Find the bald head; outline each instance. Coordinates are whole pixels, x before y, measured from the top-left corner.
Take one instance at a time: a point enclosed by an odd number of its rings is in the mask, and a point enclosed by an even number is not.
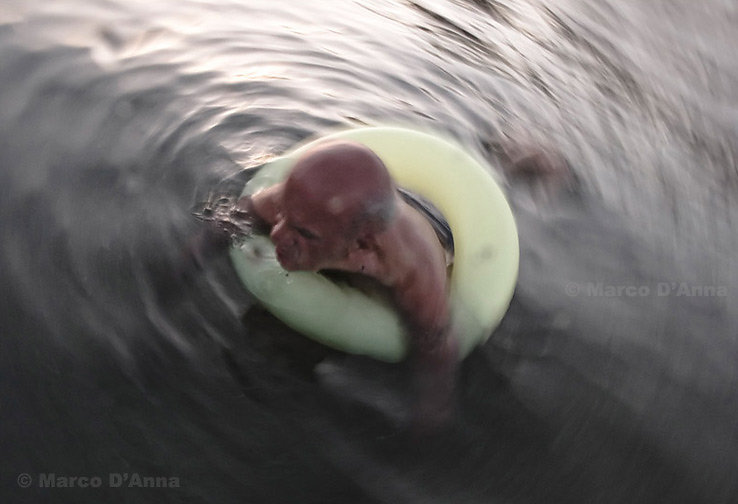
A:
[[[384,164],[375,153],[362,144],[344,141],[335,141],[322,144],[304,153],[297,161],[287,181],[287,189],[298,187],[301,195],[324,207],[328,212],[338,217],[347,217],[355,224],[360,224],[364,221],[378,224],[382,224],[390,219],[394,213],[395,188],[391,177]]]

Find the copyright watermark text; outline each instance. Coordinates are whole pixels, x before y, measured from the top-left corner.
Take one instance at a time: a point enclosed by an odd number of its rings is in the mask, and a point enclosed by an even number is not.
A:
[[[22,488],[142,488],[180,488],[180,478],[176,476],[158,476],[144,475],[134,472],[132,473],[109,473],[105,475],[64,475],[53,473],[40,473],[33,475],[26,473],[19,474],[16,481],[18,486]]]
[[[568,282],[565,288],[566,294],[571,297],[648,297],[652,296],[663,297],[727,297],[729,294],[727,286],[713,285],[696,285],[685,282],[659,282],[652,284],[642,284],[618,285],[605,283],[606,282],[586,282],[582,283]]]

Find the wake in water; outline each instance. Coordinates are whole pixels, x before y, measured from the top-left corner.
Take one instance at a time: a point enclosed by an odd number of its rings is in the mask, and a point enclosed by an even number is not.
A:
[[[206,223],[211,227],[224,234],[233,242],[237,242],[244,239],[252,234],[254,225],[253,218],[249,213],[238,208],[236,200],[232,197],[220,197],[212,201],[196,205],[191,214],[199,220]]]

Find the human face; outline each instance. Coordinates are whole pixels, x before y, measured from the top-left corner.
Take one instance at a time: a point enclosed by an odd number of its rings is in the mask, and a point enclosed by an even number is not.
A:
[[[283,190],[281,210],[271,231],[270,236],[276,248],[277,259],[286,270],[299,270],[316,271],[334,266],[348,255],[352,241],[350,233],[351,212],[335,201],[326,201],[313,186],[316,182],[288,179]]]

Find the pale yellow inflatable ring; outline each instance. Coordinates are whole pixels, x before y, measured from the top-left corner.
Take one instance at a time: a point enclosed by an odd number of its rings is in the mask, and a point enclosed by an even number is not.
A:
[[[398,185],[431,201],[442,213],[451,227],[455,245],[454,265],[450,280],[450,298],[454,328],[459,339],[462,357],[488,338],[507,310],[516,284],[519,259],[518,237],[514,218],[503,193],[489,170],[455,144],[437,136],[404,128],[376,127],[347,130],[323,137],[303,145],[265,165],[246,185],[243,194],[250,194],[283,180],[299,156],[314,145],[328,140],[343,139],[362,143],[374,151],[383,161]],[[402,321],[392,306],[382,299],[369,296],[351,287],[334,282],[321,274],[309,272],[286,272],[278,263],[273,245],[267,236],[253,235],[231,248],[231,257],[238,276],[249,291],[272,313],[292,328],[317,341],[345,352],[370,356],[383,361],[397,362],[406,356],[408,339]]]

